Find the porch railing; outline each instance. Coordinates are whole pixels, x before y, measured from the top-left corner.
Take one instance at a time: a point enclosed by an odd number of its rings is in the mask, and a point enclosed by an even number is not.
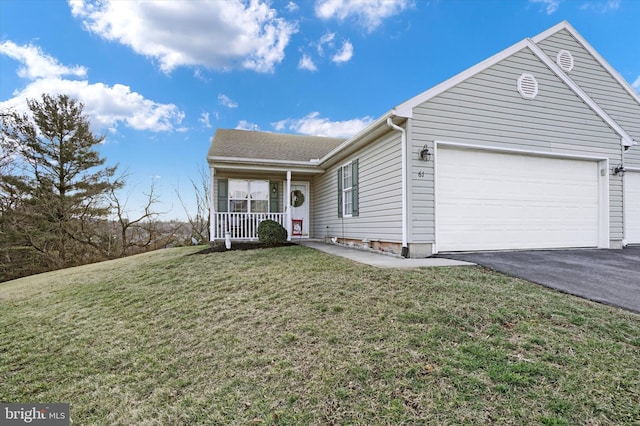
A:
[[[226,232],[230,232],[230,239],[253,240],[258,239],[257,231],[259,223],[265,220],[272,220],[279,223],[286,229],[285,221],[286,213],[214,213],[213,236],[214,240],[224,239]]]

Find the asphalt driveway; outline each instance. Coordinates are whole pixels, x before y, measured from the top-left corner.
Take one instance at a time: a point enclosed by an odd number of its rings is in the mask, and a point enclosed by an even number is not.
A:
[[[640,245],[619,250],[594,249],[550,250],[443,254],[437,256],[447,258],[472,262],[496,271],[520,278],[584,298],[640,313]]]

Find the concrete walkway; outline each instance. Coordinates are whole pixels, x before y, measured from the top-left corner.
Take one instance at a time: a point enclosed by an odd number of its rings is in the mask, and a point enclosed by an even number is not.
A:
[[[337,256],[353,260],[353,261],[381,268],[406,268],[429,267],[454,266],[471,266],[475,263],[451,259],[437,258],[407,259],[390,255],[376,253],[376,252],[353,248],[345,247],[340,245],[323,243],[324,242],[309,240],[294,241],[301,245],[331,254]]]

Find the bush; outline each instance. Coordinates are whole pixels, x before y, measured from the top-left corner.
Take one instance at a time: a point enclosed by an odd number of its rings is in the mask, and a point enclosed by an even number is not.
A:
[[[286,243],[287,239],[287,230],[282,226],[278,223],[272,220],[265,220],[259,223],[258,230],[258,237],[260,242],[269,245],[273,245]]]

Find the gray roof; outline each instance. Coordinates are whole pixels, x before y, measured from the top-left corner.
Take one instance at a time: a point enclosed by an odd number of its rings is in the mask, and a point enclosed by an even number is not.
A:
[[[280,160],[291,161],[307,161],[322,158],[346,139],[311,136],[228,129],[217,129],[207,156],[258,159]]]

